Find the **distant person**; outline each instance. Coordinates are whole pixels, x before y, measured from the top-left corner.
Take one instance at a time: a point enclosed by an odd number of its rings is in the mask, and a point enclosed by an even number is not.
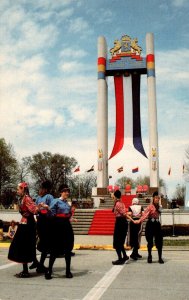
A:
[[[136,260],[142,258],[142,256],[138,253],[138,249],[140,248],[141,237],[142,231],[142,224],[136,224],[132,222],[130,222],[129,227],[129,243],[132,249],[132,254],[129,256],[134,260]],[[133,198],[132,200],[132,204],[128,209],[128,213],[132,218],[134,220],[139,220],[142,215],[143,211],[143,207],[139,204],[139,199],[137,198]]]
[[[13,239],[15,235],[17,228],[16,222],[13,220],[10,222],[10,224],[7,235],[8,238]]]
[[[115,215],[116,220],[115,223],[113,238],[113,247],[116,251],[118,258],[117,260],[113,261],[112,262],[113,265],[121,265],[125,263],[129,258],[126,253],[124,246],[128,228],[128,223],[126,217],[127,217],[126,210],[125,206],[121,199],[121,192],[118,190],[116,190],[113,195],[114,203],[113,212]]]
[[[148,218],[148,220],[146,224],[145,233],[146,238],[147,242],[148,254],[148,258],[147,262],[152,264],[152,255],[153,241],[155,237],[155,244],[158,251],[159,261],[160,265],[164,263],[162,256],[163,238],[160,220],[161,209],[160,198],[157,191],[153,193],[153,202],[145,209],[144,213],[139,220],[135,220],[133,223],[138,224]]]

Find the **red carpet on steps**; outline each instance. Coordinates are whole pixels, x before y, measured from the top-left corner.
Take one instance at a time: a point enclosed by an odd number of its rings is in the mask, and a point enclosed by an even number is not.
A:
[[[98,210],[95,212],[88,234],[91,235],[113,235],[115,221],[115,217],[111,207],[110,209]],[[122,198],[122,200],[127,208],[131,205],[132,201],[133,198],[137,196],[135,195],[123,195]]]

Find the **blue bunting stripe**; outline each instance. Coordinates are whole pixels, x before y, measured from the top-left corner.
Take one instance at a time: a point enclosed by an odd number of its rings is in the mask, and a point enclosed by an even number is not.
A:
[[[132,92],[133,110],[133,144],[136,150],[137,150],[143,155],[147,158],[147,156],[143,147],[141,133],[141,129],[140,110],[140,74],[135,73],[133,74],[132,75]]]

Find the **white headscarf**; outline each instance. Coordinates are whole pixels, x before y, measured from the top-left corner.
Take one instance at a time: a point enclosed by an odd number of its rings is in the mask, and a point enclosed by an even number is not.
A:
[[[137,198],[133,198],[132,201],[132,205],[140,204],[139,203],[139,199]]]
[[[137,198],[133,198],[132,201],[132,206],[129,207],[131,208],[133,215],[133,217],[136,217],[140,216],[141,212],[141,205],[137,205],[139,204],[139,199]]]

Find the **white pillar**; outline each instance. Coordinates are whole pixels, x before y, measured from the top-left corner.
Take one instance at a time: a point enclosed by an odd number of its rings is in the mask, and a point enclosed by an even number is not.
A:
[[[106,39],[101,35],[98,39],[98,91],[97,102],[98,100],[97,109],[97,142],[98,164],[97,187],[106,188],[108,184],[108,105],[107,100],[108,102],[107,91],[107,84],[105,74],[106,66],[107,50]]]
[[[147,78],[148,100],[148,111],[149,117],[148,115],[149,125],[149,153],[150,175],[150,187],[153,187],[158,188],[159,186],[159,164],[158,141],[157,118],[156,94],[155,66],[154,45],[154,38],[153,33],[147,33],[146,36],[146,54],[147,74]]]

